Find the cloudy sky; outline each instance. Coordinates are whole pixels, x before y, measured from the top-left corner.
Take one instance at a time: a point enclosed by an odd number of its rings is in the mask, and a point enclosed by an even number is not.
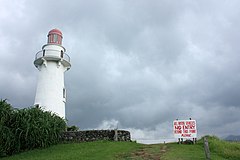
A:
[[[83,129],[101,129],[114,128],[117,124],[119,129],[127,129],[131,131],[134,139],[153,139],[172,138],[172,121],[177,118],[182,119],[192,118],[197,120],[198,130],[198,135],[212,134],[220,136],[231,134],[240,134],[240,11],[240,1],[236,0],[203,0],[199,1],[185,0],[96,0],[88,1],[82,0],[68,1],[58,0],[54,1],[46,0],[0,0],[0,98],[5,99],[15,107],[19,108],[32,106],[34,102],[38,72],[33,63],[36,54],[46,42],[48,31],[54,28],[60,29],[63,33],[63,44],[71,58],[72,67],[65,75],[65,84],[68,91],[68,101],[66,105],[66,115],[69,125],[76,125]]]

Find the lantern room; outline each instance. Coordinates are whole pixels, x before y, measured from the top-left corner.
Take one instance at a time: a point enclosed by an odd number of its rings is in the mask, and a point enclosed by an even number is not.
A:
[[[63,39],[62,33],[60,30],[56,29],[53,29],[49,31],[47,36],[48,38],[47,44],[43,45],[42,50],[36,53],[34,64],[38,69],[42,64],[47,64],[47,62],[57,62],[59,67],[62,64],[65,68],[70,69],[71,66],[70,61],[70,57],[66,54],[66,50],[62,45],[62,37]]]
[[[60,30],[56,29],[53,29],[49,31],[48,36],[48,44],[53,44],[62,45],[62,40],[63,36],[62,38],[62,32]]]

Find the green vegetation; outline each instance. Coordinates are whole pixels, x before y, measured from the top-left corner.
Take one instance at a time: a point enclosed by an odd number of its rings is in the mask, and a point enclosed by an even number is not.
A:
[[[149,145],[145,145],[128,155],[125,159],[138,160],[150,160],[154,159],[169,160],[203,160],[207,159],[205,157],[204,149],[202,145],[203,144],[188,145],[190,144],[180,144],[180,145],[176,143],[168,143],[166,144],[159,144]],[[221,160],[221,157],[214,156],[213,159]]]
[[[45,112],[39,108],[15,109],[9,104],[4,100],[0,100],[0,157],[1,157],[28,150],[36,148],[42,148],[47,147],[60,141],[60,136],[62,131],[65,131],[66,127],[66,124],[64,120],[56,115],[50,112]]]
[[[205,159],[205,155],[203,146],[198,144],[193,145],[189,145],[181,144],[180,145],[175,143],[171,143],[166,145],[167,150],[168,151],[164,154],[163,159],[168,160],[174,159],[175,160],[203,160]]]
[[[78,131],[79,129],[80,128],[74,125],[72,126],[67,126],[67,131]]]
[[[215,136],[207,136],[208,138],[210,148],[210,152],[214,155],[217,155],[229,160],[239,160],[240,158],[240,143],[238,142],[229,142],[222,140],[221,140]]]
[[[98,141],[96,142],[91,142],[75,143],[61,144],[55,145],[45,149],[37,149],[26,152],[21,153],[17,155],[14,155],[10,157],[6,157],[1,160],[80,160],[78,159],[87,160],[101,160],[122,159],[123,152],[125,154],[129,154],[143,145],[131,142],[122,142]]]
[[[56,160],[73,160],[77,159],[88,160],[127,160],[149,160],[153,159],[170,160],[205,160],[205,156],[202,138],[197,144],[193,145],[182,144],[180,145],[176,143],[159,144],[149,145],[145,145],[132,142],[124,142],[102,141],[93,142],[73,143],[60,144],[48,147],[50,148],[32,150],[8,157],[3,158],[2,160],[43,160],[47,159]],[[215,137],[208,137],[210,146],[211,156],[211,160],[240,160],[240,148],[240,143],[234,143],[222,141]]]
[[[167,152],[163,155],[162,159],[165,160],[172,160],[170,159],[179,160],[193,160],[191,159],[198,160],[203,160],[206,158],[205,157],[203,138],[199,140],[197,144],[193,145],[179,145],[175,143],[166,144]],[[240,143],[236,143],[224,141],[214,136],[207,136],[209,142],[211,159],[214,160],[239,160],[240,158]]]
[[[206,160],[205,156],[203,139],[200,139],[197,144],[193,145],[181,144],[180,145],[176,143],[161,144],[153,145],[145,145],[128,155],[125,159],[143,160],[144,159],[152,159],[171,160]],[[227,142],[219,139],[219,138],[212,136],[213,137],[208,136],[209,143],[211,154],[211,159],[214,160],[239,160],[240,158],[240,143]]]
[[[170,160],[204,160],[205,158],[203,139],[200,139],[195,145],[171,143],[166,144],[148,145],[139,144],[132,142],[122,142],[104,141],[60,144],[51,146],[52,144],[56,144],[60,142],[60,138],[61,132],[66,130],[66,124],[64,120],[51,112],[45,112],[38,108],[15,109],[4,100],[0,100],[0,156],[4,160],[45,160],[49,159],[54,160],[70,160],[81,159],[86,160],[90,159],[94,160],[123,159],[142,160],[146,159],[149,160],[153,159]],[[223,141],[214,136],[207,136],[209,143],[211,155],[211,159],[216,160],[240,160],[240,143]],[[77,126],[71,126],[68,130],[77,130]],[[3,156],[13,155],[8,157]]]

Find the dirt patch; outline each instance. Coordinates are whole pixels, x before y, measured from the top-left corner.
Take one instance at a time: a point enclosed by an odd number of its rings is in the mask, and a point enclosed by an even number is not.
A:
[[[133,159],[152,160],[161,160],[161,156],[167,151],[167,146],[165,145],[159,144],[161,145],[146,145],[145,147],[138,150],[130,154],[130,156],[128,158],[135,160]]]
[[[167,150],[167,146],[165,144],[160,150],[161,153],[165,153]]]

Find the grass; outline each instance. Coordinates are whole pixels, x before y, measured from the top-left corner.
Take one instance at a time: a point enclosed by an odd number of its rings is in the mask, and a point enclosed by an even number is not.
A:
[[[182,144],[180,145],[176,143],[170,143],[166,144],[145,145],[128,155],[125,159],[138,160],[157,160],[161,159],[162,160],[206,160],[203,145],[203,143],[201,143],[193,145],[186,145]],[[216,154],[214,154],[210,157],[214,160],[224,160],[226,159]]]
[[[119,159],[118,155],[125,154],[127,154],[138,148],[142,146],[143,145],[131,142],[116,142],[102,141],[98,141],[96,142],[74,143],[63,144],[55,145],[45,149],[37,149],[30,151],[25,152],[15,155],[8,157],[2,158],[2,160],[82,160],[104,160]]]
[[[170,159],[179,160],[193,160],[191,159],[198,160],[202,160],[206,159],[205,156],[204,148],[203,139],[200,139],[196,145],[179,145],[175,143],[172,143],[166,144],[167,151],[162,157],[163,160],[172,160]],[[229,142],[221,140],[218,138],[214,136],[208,136],[208,138],[210,149],[210,155],[212,160],[239,160],[240,158],[240,143],[234,142]]]
[[[168,152],[167,151],[163,158],[167,160],[169,159],[182,160],[190,160],[195,159],[193,160],[201,159],[205,159],[204,151],[202,146],[195,144],[197,145],[185,145],[181,144],[181,145],[174,143],[169,143],[171,144],[166,144]]]
[[[204,160],[206,159],[204,149],[203,144],[187,145],[181,145],[174,143],[169,143],[171,144],[166,144],[167,148],[167,152],[163,155],[162,159],[165,160],[194,160]],[[211,153],[211,158],[214,160],[223,160],[225,159],[215,154],[213,156]]]
[[[2,160],[67,160],[107,160],[170,160],[205,160],[205,156],[203,144],[203,140],[201,138],[196,145],[188,145],[172,143],[163,144],[147,145],[140,144],[132,142],[116,142],[102,141],[94,142],[76,143],[72,143],[55,145],[45,149],[37,149],[1,159]],[[212,160],[240,160],[240,143],[233,143],[220,140],[215,137],[208,137]]]
[[[233,160],[239,160],[240,158],[240,143],[238,142],[229,142],[221,140],[218,138],[214,136],[208,136],[209,144],[210,147],[210,151],[214,154],[226,158],[224,159]]]

